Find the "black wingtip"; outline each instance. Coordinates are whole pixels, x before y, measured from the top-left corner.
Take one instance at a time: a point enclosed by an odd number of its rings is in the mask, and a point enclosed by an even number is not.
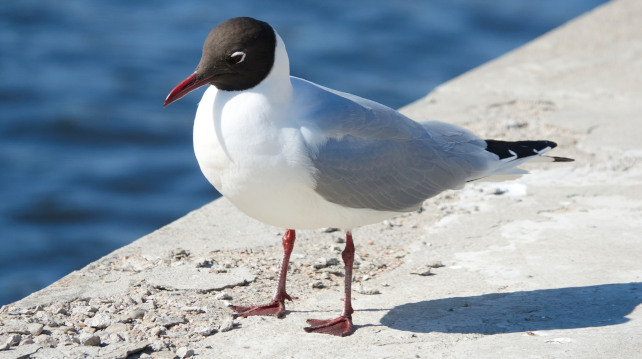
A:
[[[534,156],[556,147],[558,145],[554,142],[545,140],[527,141],[508,141],[490,140],[484,140],[487,144],[486,151],[496,154],[501,159],[510,158],[514,157],[519,158]]]
[[[553,162],[574,162],[575,160],[571,158],[562,157],[550,156],[553,158]]]

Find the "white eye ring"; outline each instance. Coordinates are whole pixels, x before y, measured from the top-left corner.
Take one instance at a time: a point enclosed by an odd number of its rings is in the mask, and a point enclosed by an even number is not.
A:
[[[230,55],[230,59],[236,64],[242,63],[245,59],[246,57],[246,53],[242,51],[236,51]],[[240,56],[240,59],[237,58]]]

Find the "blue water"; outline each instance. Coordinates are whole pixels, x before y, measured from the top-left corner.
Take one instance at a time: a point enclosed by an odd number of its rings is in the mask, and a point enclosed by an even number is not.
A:
[[[293,74],[330,87],[364,96],[397,108],[425,95],[435,86],[500,55],[601,4],[604,0],[473,0],[349,1],[339,0],[309,1],[279,0],[189,1],[5,0],[0,5],[0,305],[12,302],[218,197],[200,173],[191,148],[191,126],[200,90],[163,110],[162,103],[168,92],[194,69],[199,59],[203,40],[213,25],[233,16],[252,16],[270,22],[278,31],[288,46]]]

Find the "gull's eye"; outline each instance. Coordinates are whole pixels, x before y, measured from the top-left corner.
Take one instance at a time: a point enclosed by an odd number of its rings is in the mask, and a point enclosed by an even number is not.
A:
[[[246,53],[242,51],[236,51],[230,55],[228,59],[229,63],[234,64],[238,64],[244,61],[246,57]]]

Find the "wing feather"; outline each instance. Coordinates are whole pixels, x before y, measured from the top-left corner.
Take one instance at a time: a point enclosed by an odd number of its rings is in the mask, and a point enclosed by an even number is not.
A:
[[[418,208],[424,200],[448,189],[461,188],[468,178],[484,171],[488,159],[485,151],[486,143],[468,131],[453,125],[432,121],[420,124],[383,105],[355,96],[324,88],[304,80],[293,78],[293,84],[296,92],[311,92],[302,98],[318,100],[314,103],[299,104],[304,111],[299,122],[313,131],[307,132],[323,133],[322,140],[318,138],[309,140],[306,144],[315,170],[316,192],[328,201],[352,208],[367,208],[384,211],[406,211]]]

